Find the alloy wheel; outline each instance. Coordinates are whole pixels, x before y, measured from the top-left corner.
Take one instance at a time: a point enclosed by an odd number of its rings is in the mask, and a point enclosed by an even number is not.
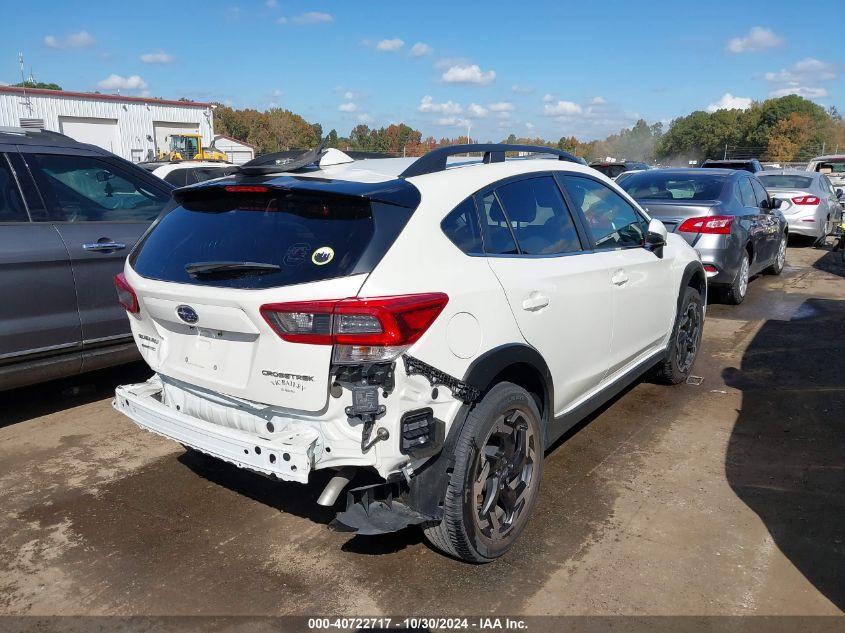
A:
[[[747,291],[749,279],[749,260],[747,256],[743,257],[739,275],[739,283],[738,288],[740,296],[744,297]]]
[[[535,462],[538,440],[524,412],[518,409],[511,409],[498,418],[479,451],[473,473],[473,498],[475,506],[475,517],[480,531],[487,539],[494,540],[504,539],[518,523],[518,519],[529,504],[531,494],[535,494]]]
[[[681,317],[675,349],[676,360],[678,367],[682,373],[686,373],[691,367],[696,355],[701,336],[701,315],[697,307],[694,303],[689,303]]]
[[[785,237],[781,239],[778,249],[777,258],[777,265],[778,269],[784,268],[785,262],[785,257],[787,244],[787,240]]]

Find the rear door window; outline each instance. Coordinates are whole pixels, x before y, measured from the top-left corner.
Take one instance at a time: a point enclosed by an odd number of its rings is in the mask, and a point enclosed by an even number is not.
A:
[[[161,219],[130,256],[130,263],[141,276],[165,281],[235,288],[268,288],[317,281],[362,272],[356,265],[367,250],[367,262],[377,262],[404,226],[412,210],[350,197],[329,197],[280,189],[261,193],[225,193],[219,187],[200,191],[200,197],[189,198]],[[199,264],[259,264],[264,270],[227,269],[210,270],[206,273],[193,273]]]
[[[132,222],[153,221],[169,201],[169,194],[152,186],[143,178],[107,160],[88,156],[55,154],[25,154],[26,158],[38,186],[47,203],[51,220],[61,222],[123,221]]]
[[[610,249],[639,247],[644,244],[646,229],[646,222],[623,197],[602,183],[592,179],[574,176],[563,176],[561,180],[573,204],[581,210],[585,219],[596,249]]]
[[[29,220],[28,215],[15,179],[10,166],[6,159],[5,154],[0,153],[0,223],[15,222],[26,222]]]
[[[739,193],[743,206],[748,207],[754,207],[758,206],[756,202],[752,185],[749,178],[741,178],[738,183]]]
[[[554,179],[550,175],[508,183],[497,188],[496,192],[500,201],[503,206],[521,253],[528,255],[550,255],[576,252],[582,250],[575,225]]]
[[[757,205],[758,207],[762,206],[764,202],[768,201],[768,195],[765,189],[760,182],[755,179],[750,179],[755,196]]]

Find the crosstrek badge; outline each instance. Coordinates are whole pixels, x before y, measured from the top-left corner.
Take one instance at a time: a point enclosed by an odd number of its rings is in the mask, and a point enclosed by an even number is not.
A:
[[[325,265],[332,261],[334,254],[334,250],[328,246],[323,246],[316,249],[312,254],[311,259],[313,264],[319,266]]]

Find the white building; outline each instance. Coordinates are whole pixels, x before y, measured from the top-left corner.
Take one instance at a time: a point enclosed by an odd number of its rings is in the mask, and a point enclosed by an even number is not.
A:
[[[214,147],[227,155],[229,162],[236,164],[243,164],[255,158],[255,147],[247,143],[218,133],[214,138]]]
[[[213,105],[209,103],[165,100],[161,99],[0,86],[0,126],[41,128],[63,133],[79,141],[96,145],[135,163],[153,157],[159,149],[165,151],[169,148],[165,137],[174,133],[201,133],[204,146],[210,146],[213,136]]]

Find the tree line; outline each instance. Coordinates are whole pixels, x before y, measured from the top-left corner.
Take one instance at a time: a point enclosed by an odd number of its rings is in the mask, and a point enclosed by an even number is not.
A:
[[[845,122],[835,107],[825,108],[796,94],[753,103],[745,110],[696,111],[671,121],[666,130],[660,122],[650,124],[641,118],[632,126],[600,140],[582,141],[570,135],[554,140],[510,135],[500,142],[548,146],[566,150],[589,161],[610,158],[668,164],[684,164],[709,158],[756,158],[779,162],[804,161],[823,152],[845,151]],[[263,112],[253,109],[239,110],[218,104],[214,119],[215,132],[252,144],[259,153],[314,147],[323,136],[323,128],[286,109],[275,108]],[[327,135],[328,146],[346,150],[372,151],[407,156],[418,156],[435,147],[477,141],[464,135],[451,138],[423,137],[422,132],[402,123],[374,128],[359,123],[344,137],[332,128]]]

